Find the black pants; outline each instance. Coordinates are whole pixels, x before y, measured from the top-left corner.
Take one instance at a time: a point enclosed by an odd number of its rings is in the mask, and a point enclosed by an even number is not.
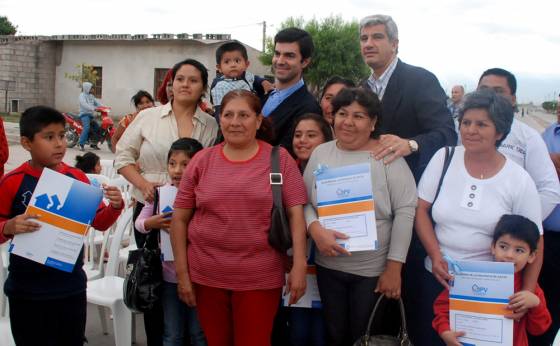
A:
[[[364,277],[339,271],[328,269],[317,265],[317,276],[318,286],[321,298],[326,326],[327,338],[327,345],[332,346],[346,346],[351,345],[365,333],[370,315],[379,295],[373,292],[377,284],[378,277]]]
[[[290,310],[291,308],[282,306],[284,301],[280,300],[280,306],[277,311],[273,324],[273,327],[271,335],[271,346],[292,346],[290,338],[290,327],[289,322]]]
[[[84,344],[87,308],[86,292],[64,298],[48,300],[31,300],[15,298],[9,298],[10,310],[10,321],[12,333],[17,346],[81,346]]]
[[[163,320],[163,310],[161,304],[157,304],[152,310],[144,313],[144,324],[147,341],[147,346],[161,346],[163,342],[163,333],[164,329]],[[146,240],[146,234],[140,233],[134,226],[134,234],[136,243],[139,248],[143,246]],[[141,211],[144,206],[145,205],[137,201],[133,211],[133,224],[134,224]]]
[[[559,277],[560,269],[560,232],[548,231],[544,231],[544,253],[543,264],[539,279],[539,283],[544,292],[547,306],[552,318],[552,324],[546,333],[541,336],[533,336],[529,334],[530,345],[535,346],[546,346],[551,345],[560,327],[560,281]]]
[[[437,297],[444,289],[431,273],[425,269],[423,259],[416,258],[407,260],[405,271],[404,291],[403,293],[407,317],[407,324],[409,333],[411,340],[415,346],[433,346],[444,345],[443,341],[432,327],[432,322],[434,318],[433,303]]]

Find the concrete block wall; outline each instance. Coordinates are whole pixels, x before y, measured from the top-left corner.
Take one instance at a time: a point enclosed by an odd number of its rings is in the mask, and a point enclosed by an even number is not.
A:
[[[57,50],[60,43],[49,41],[30,40],[26,41],[14,41],[0,44],[0,80],[11,80],[16,82],[15,91],[8,91],[8,111],[10,107],[11,100],[16,99],[20,99],[20,111],[32,106],[39,105],[45,105],[54,107],[55,102],[55,79]],[[4,91],[0,90],[0,111],[3,112],[6,108]]]

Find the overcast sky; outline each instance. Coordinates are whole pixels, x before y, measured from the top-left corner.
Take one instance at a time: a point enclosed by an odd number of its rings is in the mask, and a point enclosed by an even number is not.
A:
[[[427,68],[436,74],[448,94],[453,84],[463,84],[469,90],[473,89],[481,72],[489,67],[503,67],[513,72],[519,79],[518,99],[522,102],[533,101],[538,102],[557,97],[560,90],[560,0],[434,0],[420,1],[392,0],[303,1],[299,0],[237,1],[216,0],[204,1],[174,0],[94,0],[90,1],[50,0],[0,0],[0,15],[6,15],[18,28],[19,35],[85,34],[101,33],[114,34],[195,33],[230,33],[233,37],[261,50],[262,44],[262,25],[257,23],[268,22],[267,35],[273,35],[281,22],[290,16],[319,19],[332,15],[341,15],[345,20],[359,19],[365,15],[379,13],[392,15],[399,28],[399,57],[405,62]]]

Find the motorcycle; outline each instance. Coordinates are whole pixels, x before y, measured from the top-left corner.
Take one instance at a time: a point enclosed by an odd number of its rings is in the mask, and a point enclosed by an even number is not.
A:
[[[97,122],[98,131],[94,131],[94,127],[90,126],[87,144],[92,146],[106,142],[110,151],[111,149],[111,139],[115,131],[113,119],[110,117],[111,107],[102,106],[95,109],[96,113],[92,121]],[[64,112],[63,114],[66,120],[66,131],[67,147],[71,148],[75,146],[78,142],[83,129],[79,114],[68,112]],[[99,114],[100,120],[99,122],[97,114]]]

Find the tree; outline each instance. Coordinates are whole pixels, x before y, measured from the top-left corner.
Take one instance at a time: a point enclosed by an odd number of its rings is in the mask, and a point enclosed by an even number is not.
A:
[[[0,35],[15,35],[17,31],[17,26],[14,26],[9,20],[6,16],[0,16]]]
[[[93,66],[85,63],[74,65],[77,71],[74,73],[65,73],[65,78],[78,82],[78,87],[81,88],[84,82],[90,82],[95,86],[99,78],[99,77]]]
[[[548,112],[552,112],[556,111],[557,107],[557,102],[555,101],[546,101],[542,103],[542,108]]]
[[[370,70],[363,61],[360,53],[359,32],[359,25],[357,21],[346,22],[339,16],[332,16],[321,20],[313,19],[305,23],[302,17],[296,18],[290,17],[280,25],[281,29],[289,27],[296,27],[304,29],[312,36],[315,48],[311,64],[305,72],[305,79],[311,90],[317,94],[327,80],[335,74],[358,82],[370,75]],[[260,60],[264,65],[271,65],[274,48],[273,39],[267,39],[266,51],[261,55]]]

